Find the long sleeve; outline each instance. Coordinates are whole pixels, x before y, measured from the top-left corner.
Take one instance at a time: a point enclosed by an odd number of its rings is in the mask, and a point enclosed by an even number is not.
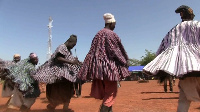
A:
[[[116,34],[114,38],[106,38],[105,42],[106,52],[107,50],[107,55],[109,55],[109,58],[113,58],[114,60],[119,62],[123,65],[126,65],[127,63],[128,57],[123,45],[122,44],[118,36]]]

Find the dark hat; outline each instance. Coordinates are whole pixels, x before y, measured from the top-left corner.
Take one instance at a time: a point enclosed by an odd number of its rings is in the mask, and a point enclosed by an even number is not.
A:
[[[189,14],[194,15],[193,12],[193,11],[190,7],[185,5],[182,5],[175,10],[176,13],[180,13],[182,11],[187,11]]]

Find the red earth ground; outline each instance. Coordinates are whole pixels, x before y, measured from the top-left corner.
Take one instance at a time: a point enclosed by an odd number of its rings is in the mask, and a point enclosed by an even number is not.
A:
[[[163,85],[157,83],[157,80],[151,80],[147,83],[139,83],[136,81],[122,81],[121,84],[121,88],[118,89],[118,92],[116,100],[114,105],[113,106],[113,112],[176,112],[177,107],[178,103],[179,90],[177,84],[178,86],[178,80],[176,80],[176,84],[174,87],[174,92],[169,92],[165,93],[163,89]],[[74,97],[71,100],[71,102],[69,106],[70,110],[69,112],[97,112],[99,111],[99,107],[103,101],[92,98],[89,96],[91,85],[91,83],[84,83],[82,87],[82,96],[78,98]],[[45,96],[45,93],[42,93],[37,99],[33,106],[32,105],[31,110],[30,112],[46,112],[46,106],[48,102]],[[198,102],[192,102],[190,107],[189,112],[200,112],[200,106]],[[4,112],[5,108],[5,104],[8,99],[9,98],[2,98],[0,97],[0,112]],[[60,105],[57,107],[55,112],[62,112],[62,105]],[[0,86],[0,91],[2,88],[2,83]],[[0,96],[1,95],[1,91],[0,92]]]

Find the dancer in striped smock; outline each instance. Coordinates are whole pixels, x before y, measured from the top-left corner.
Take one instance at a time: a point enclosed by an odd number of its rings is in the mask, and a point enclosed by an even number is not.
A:
[[[0,77],[4,79],[7,74],[7,72],[5,71],[7,71],[9,66],[11,66],[15,64],[21,60],[21,58],[20,54],[16,54],[13,56],[13,60],[11,61],[0,59]]]
[[[8,105],[8,110],[5,112],[9,111],[8,112],[12,111],[13,107],[18,107],[20,108],[20,112],[28,112],[35,101],[38,96],[39,98],[40,92],[38,82],[33,79],[32,74],[35,70],[35,64],[36,66],[38,62],[38,58],[36,54],[34,53],[30,53],[29,58],[23,60],[14,65],[9,67],[9,73],[6,77],[12,80],[12,83],[13,81],[15,85],[14,86],[13,96],[12,96],[10,101]]]
[[[200,45],[200,22],[198,21],[193,20],[194,16],[193,11],[190,7],[183,5],[182,5],[175,10],[176,13],[180,13],[181,18],[182,22],[178,24],[170,30],[164,38],[157,52],[157,57],[143,68],[144,72],[150,75],[157,75],[164,79],[165,76],[170,75],[175,76],[180,78],[179,84],[180,92],[177,111],[180,112],[187,112],[189,108],[191,101],[200,101],[200,95],[199,97],[200,91],[200,83],[199,85],[200,79]]]
[[[103,102],[100,109],[100,112],[105,112],[112,111],[112,106],[117,93],[117,81],[119,81],[127,76],[129,76],[128,67],[128,57],[124,48],[117,34],[113,31],[115,27],[116,23],[115,19],[113,15],[109,13],[107,13],[103,15],[105,22],[105,27],[96,34],[92,42],[90,50],[85,59],[83,63],[83,67],[80,70],[78,75],[80,79],[85,80],[93,80],[92,82],[91,93],[90,95],[95,98],[103,100]]]
[[[1,69],[0,74],[1,81],[2,80],[4,80],[3,85],[2,92],[1,96],[2,94],[2,97],[10,97],[5,106],[8,106],[8,104],[12,95],[13,95],[14,85],[12,81],[9,79],[5,77],[9,74],[8,70],[8,66],[9,67],[16,64],[17,63],[21,60],[21,56],[19,54],[15,54],[13,57],[13,60],[11,61],[5,61],[0,59],[0,71]]]
[[[49,112],[53,112],[55,109],[59,104],[63,104],[63,111],[67,111],[69,106],[70,100],[74,93],[74,90],[73,83],[77,81],[77,74],[81,64],[77,58],[72,55],[71,50],[76,44],[77,42],[77,36],[75,35],[71,35],[70,37],[65,43],[58,46],[54,53],[53,53],[51,58],[37,69],[36,73],[34,76],[35,79],[43,83],[45,83],[47,84],[46,89],[46,96],[49,102],[48,106],[47,104],[47,109]]]

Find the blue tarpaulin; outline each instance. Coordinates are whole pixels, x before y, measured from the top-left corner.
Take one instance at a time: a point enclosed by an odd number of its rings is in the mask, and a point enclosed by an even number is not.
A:
[[[138,71],[142,71],[144,67],[145,66],[129,66],[128,70],[131,72]]]

